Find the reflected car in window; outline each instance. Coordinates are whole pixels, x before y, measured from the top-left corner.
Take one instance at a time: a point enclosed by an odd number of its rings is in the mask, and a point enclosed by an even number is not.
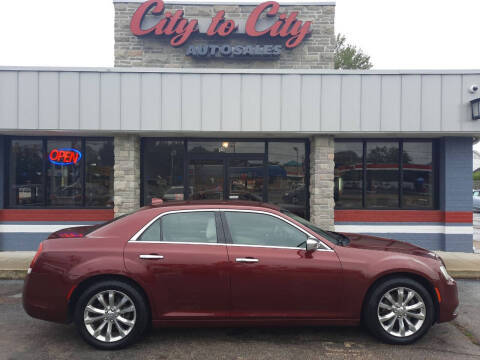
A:
[[[163,196],[163,200],[168,201],[175,201],[184,200],[184,186],[172,186],[167,190]]]
[[[473,211],[477,213],[480,212],[480,190],[474,190],[473,193]]]
[[[358,325],[362,321],[373,334],[383,341],[394,344],[409,344],[421,338],[434,323],[446,322],[455,318],[458,301],[456,282],[449,275],[442,261],[436,254],[411,244],[369,236],[326,231],[298,216],[274,206],[255,202],[239,201],[162,202],[157,199],[156,204],[101,225],[69,228],[57,231],[42,242],[31,264],[24,285],[23,302],[26,312],[33,317],[60,323],[74,322],[85,341],[100,349],[115,349],[127,346],[138,339],[150,324],[154,326],[321,325]]]

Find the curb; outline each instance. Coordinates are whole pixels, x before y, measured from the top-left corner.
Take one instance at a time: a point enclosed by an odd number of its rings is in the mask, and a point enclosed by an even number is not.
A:
[[[448,270],[447,268],[448,273],[456,280],[461,279],[480,280],[480,271],[476,270],[477,271],[453,270]]]
[[[24,280],[27,274],[27,270],[21,270],[15,269],[17,270],[2,270],[4,269],[0,270],[0,280]]]

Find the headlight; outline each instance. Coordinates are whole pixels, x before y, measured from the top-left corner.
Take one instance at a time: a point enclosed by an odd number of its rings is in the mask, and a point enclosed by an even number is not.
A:
[[[445,279],[449,282],[454,282],[454,280],[448,273],[445,267],[445,266],[441,265],[443,266],[440,266],[440,270]]]

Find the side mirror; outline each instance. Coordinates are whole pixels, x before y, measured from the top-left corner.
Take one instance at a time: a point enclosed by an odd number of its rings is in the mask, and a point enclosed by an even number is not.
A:
[[[306,242],[306,251],[308,252],[312,252],[317,250],[319,245],[319,241],[317,239],[313,238],[308,238]]]

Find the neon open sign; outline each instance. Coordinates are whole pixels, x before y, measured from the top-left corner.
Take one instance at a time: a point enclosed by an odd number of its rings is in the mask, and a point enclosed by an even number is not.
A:
[[[63,166],[75,164],[79,162],[82,157],[82,153],[78,150],[71,148],[62,148],[60,149],[54,149],[50,151],[49,157],[49,161],[53,164]]]

